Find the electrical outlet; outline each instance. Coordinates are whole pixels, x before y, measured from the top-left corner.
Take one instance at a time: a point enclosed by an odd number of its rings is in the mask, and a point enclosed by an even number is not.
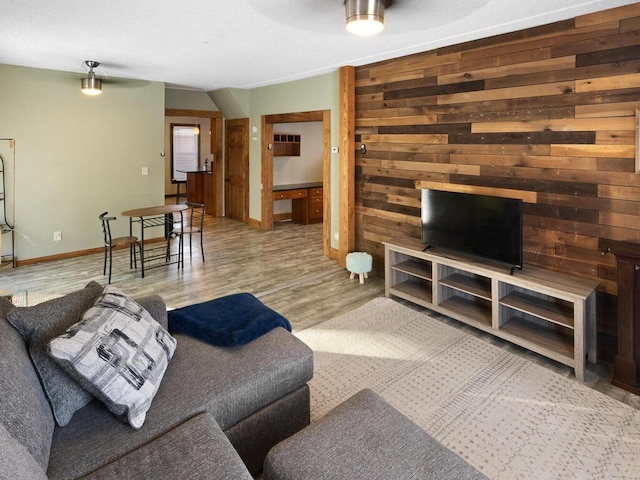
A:
[[[61,231],[57,231],[53,233],[53,240],[54,242],[58,242],[61,241],[62,237],[62,235]]]
[[[334,239],[337,241],[339,241],[339,234],[337,231],[334,235]]]
[[[149,171],[148,173],[148,167],[142,167],[141,170],[141,175],[144,176],[148,175]]]

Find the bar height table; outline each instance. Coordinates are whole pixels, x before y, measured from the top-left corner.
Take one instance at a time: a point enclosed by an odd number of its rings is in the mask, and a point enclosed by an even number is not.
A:
[[[161,256],[156,256],[149,259],[145,259],[144,248],[145,250],[144,235],[145,229],[153,227],[161,226],[165,227],[165,238],[171,230],[167,231],[166,227],[169,215],[170,221],[173,226],[173,213],[180,213],[180,224],[182,229],[183,221],[183,211],[187,210],[189,206],[182,204],[176,205],[164,205],[139,208],[125,211],[121,214],[130,218],[130,235],[133,235],[133,224],[137,222],[140,226],[140,240],[141,246],[140,251],[141,275],[144,279],[145,269],[145,260],[152,260],[161,258]],[[181,261],[184,268],[184,260],[180,249],[174,261],[170,261],[170,256],[167,250],[164,255],[165,261],[149,268],[168,265],[176,263],[180,266]]]

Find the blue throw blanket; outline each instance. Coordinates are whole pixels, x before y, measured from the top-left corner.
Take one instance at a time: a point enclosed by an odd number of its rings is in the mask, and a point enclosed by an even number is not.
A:
[[[180,308],[168,312],[168,323],[171,330],[189,335],[214,345],[226,347],[243,345],[279,326],[291,331],[290,322],[284,317],[268,307],[250,293],[238,293],[209,301]]]

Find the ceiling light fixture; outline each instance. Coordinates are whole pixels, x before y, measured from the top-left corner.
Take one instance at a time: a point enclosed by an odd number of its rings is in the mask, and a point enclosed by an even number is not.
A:
[[[89,68],[88,77],[81,79],[81,89],[82,93],[89,95],[97,95],[102,93],[102,80],[96,78],[95,73],[93,69],[98,67],[101,63],[94,61],[85,61],[83,64]]]
[[[381,32],[384,28],[384,15],[385,7],[389,7],[391,0],[345,0],[347,29],[351,33],[358,35],[365,36],[373,35]]]

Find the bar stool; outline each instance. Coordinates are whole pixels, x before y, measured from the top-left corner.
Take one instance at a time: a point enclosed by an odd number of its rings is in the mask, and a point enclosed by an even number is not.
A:
[[[176,183],[176,204],[179,204],[180,202],[179,200],[181,195],[182,195],[180,191],[182,185],[185,185],[185,191],[184,195],[186,196],[186,181],[182,180],[177,180],[173,179],[174,183]]]
[[[107,259],[109,264],[108,283],[111,284],[112,268],[112,250],[117,247],[122,246],[128,246],[130,250],[130,268],[135,267],[137,270],[136,250],[136,246],[138,247],[138,251],[141,252],[141,243],[137,236],[132,236],[112,237],[111,233],[110,222],[116,219],[116,217],[108,216],[108,212],[105,212],[99,215],[99,220],[101,221],[102,225],[104,241],[104,252],[103,275],[106,275],[107,269]]]

